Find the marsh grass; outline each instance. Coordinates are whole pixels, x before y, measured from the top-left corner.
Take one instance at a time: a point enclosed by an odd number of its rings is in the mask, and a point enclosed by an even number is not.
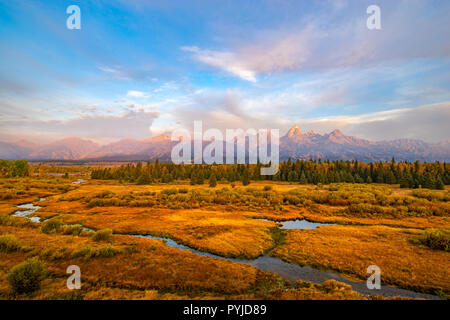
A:
[[[15,235],[11,234],[7,234],[5,235],[1,235],[0,238],[0,252],[8,253],[20,250],[22,247],[22,245]]]
[[[449,251],[429,249],[408,243],[409,238],[420,238],[421,229],[449,226],[450,210],[446,191],[410,190],[382,185],[352,184],[330,184],[317,188],[292,184],[278,184],[264,181],[252,183],[251,188],[235,184],[234,188],[220,183],[215,189],[183,184],[140,186],[128,183],[121,185],[111,181],[93,181],[80,186],[65,194],[48,197],[40,211],[40,217],[56,217],[38,224],[24,218],[8,216],[17,204],[35,201],[39,195],[60,192],[42,179],[0,179],[0,191],[16,192],[18,199],[4,200],[0,215],[0,233],[15,235],[22,246],[19,250],[2,253],[6,270],[29,257],[36,257],[48,264],[51,271],[64,276],[68,264],[80,264],[85,276],[97,287],[87,289],[85,297],[96,298],[141,297],[145,290],[156,291],[151,296],[177,298],[182,295],[205,297],[212,293],[215,297],[255,298],[284,299],[330,299],[363,298],[341,286],[331,283],[320,285],[306,285],[293,289],[271,274],[263,275],[251,266],[200,256],[167,246],[158,240],[133,238],[116,234],[148,234],[167,237],[192,248],[226,257],[239,257],[250,259],[267,254],[290,262],[343,272],[363,279],[367,278],[365,266],[369,263],[380,265],[387,283],[419,291],[441,290],[446,295],[449,291],[447,272],[441,263]],[[271,222],[254,220],[249,217],[280,221],[305,218],[311,221],[354,224],[354,227],[326,226],[313,230],[280,230]],[[59,295],[58,291],[47,284],[54,278],[43,281],[43,289],[28,298]],[[396,228],[360,226],[361,221],[373,225],[399,223]],[[6,274],[2,280],[0,272],[0,297],[6,297]],[[433,235],[426,238],[433,246],[441,242],[442,237]],[[52,219],[60,220],[60,224],[53,221],[47,226],[49,233],[39,232],[39,228]],[[100,231],[94,232],[83,231],[81,224]],[[64,185],[63,180],[47,179],[55,184]],[[121,272],[122,278],[117,278],[117,270]]]
[[[37,259],[33,258],[26,261],[14,267],[8,272],[7,279],[10,285],[13,295],[30,293],[40,289],[41,283],[44,278],[48,275],[47,269],[45,264]]]
[[[447,251],[445,252],[450,252],[450,229],[428,229],[423,231],[419,237],[411,240],[414,243],[419,243],[429,247],[433,249]]]
[[[110,246],[106,247],[96,248],[89,246],[86,247],[72,252],[71,257],[72,258],[82,258],[86,261],[90,260],[92,258],[108,258],[113,257],[118,254],[122,253],[122,250],[114,248],[115,247]]]
[[[48,234],[57,232],[62,225],[62,224],[61,220],[55,218],[45,221],[42,225],[40,230],[43,234],[44,233]]]
[[[97,231],[93,234],[92,239],[95,241],[111,241],[112,237],[112,230],[110,229],[102,229]]]
[[[272,186],[252,187],[237,187],[233,188],[225,187],[215,189],[207,188],[163,188],[160,192],[140,191],[119,192],[102,191],[82,199],[76,194],[68,196],[66,200],[81,200],[88,208],[113,206],[120,207],[140,207],[167,208],[177,210],[202,208],[216,210],[223,209],[229,211],[244,210],[254,212],[263,210],[281,214],[281,213],[300,208],[306,208],[312,212],[319,212],[318,205],[327,205],[333,207],[345,207],[336,214],[344,216],[361,217],[384,217],[395,218],[441,216],[450,216],[449,192],[444,192],[428,190],[414,190],[411,195],[396,194],[388,187],[379,185],[339,183],[315,189],[307,188],[293,188],[287,191],[274,190]]]

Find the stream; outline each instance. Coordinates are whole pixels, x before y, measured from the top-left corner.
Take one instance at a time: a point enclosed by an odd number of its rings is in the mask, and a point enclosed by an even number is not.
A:
[[[222,257],[214,254],[197,250],[178,243],[170,238],[158,237],[147,235],[140,235],[120,234],[136,237],[151,239],[155,239],[164,241],[166,245],[180,249],[189,251],[197,255],[227,260],[250,265],[264,271],[275,273],[284,278],[294,283],[298,280],[309,281],[320,284],[327,280],[333,279],[347,284],[352,286],[353,290],[365,295],[379,295],[385,297],[391,297],[398,296],[410,298],[417,298],[438,300],[439,297],[432,295],[385,285],[381,285],[381,289],[368,289],[365,282],[347,280],[335,272],[322,270],[307,266],[302,266],[286,262],[280,259],[269,256],[262,256],[255,259],[248,260]],[[314,229],[326,224],[310,222],[306,220],[295,220],[291,221],[277,222],[281,224],[280,229]],[[21,209],[13,213],[11,216],[24,217],[38,223],[42,222],[39,217],[28,217],[42,207],[29,203],[16,206]],[[83,230],[96,232],[94,230],[83,226]],[[264,219],[257,219],[274,222],[276,221]],[[42,198],[38,201],[44,201],[46,198]]]

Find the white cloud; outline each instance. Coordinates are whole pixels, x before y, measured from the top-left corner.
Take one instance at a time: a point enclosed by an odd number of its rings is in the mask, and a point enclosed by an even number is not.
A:
[[[139,110],[134,112],[132,110],[119,115],[91,115],[87,114],[76,118],[72,118],[65,120],[54,120],[46,121],[42,120],[0,121],[0,126],[2,127],[1,138],[6,137],[9,141],[12,135],[17,140],[17,136],[33,136],[38,142],[44,136],[53,137],[56,139],[73,136],[98,140],[102,140],[121,139],[125,137],[143,138],[149,136],[149,130],[154,120],[160,116],[160,112],[156,110],[148,111]]]
[[[366,3],[357,3],[346,9],[347,14],[345,19],[339,18],[346,2],[340,1],[333,10],[318,11],[314,16],[299,22],[300,24],[287,27],[281,25],[262,30],[249,30],[237,39],[230,40],[228,47],[226,41],[222,41],[224,47],[219,50],[189,46],[181,47],[182,50],[192,54],[192,58],[201,63],[227,72],[248,81],[256,82],[258,75],[294,71],[328,70],[338,68],[371,66],[384,62],[417,58],[444,57],[450,56],[450,47],[447,35],[450,31],[447,14],[449,6],[431,9],[428,5],[419,1],[388,1],[382,3],[382,31],[369,31],[366,26]]]
[[[305,131],[312,130],[322,133],[330,132],[335,129],[340,129],[346,134],[353,135],[370,140],[392,140],[402,138],[420,139],[431,143],[450,139],[450,102],[423,105],[418,107],[404,108],[399,108],[383,111],[358,114],[326,117],[301,117],[298,107],[302,97],[293,97],[288,94],[285,98],[281,97],[277,101],[277,96],[245,98],[239,92],[230,90],[226,92],[208,91],[193,96],[191,102],[175,108],[171,114],[179,121],[184,128],[191,130],[194,121],[202,120],[204,129],[211,128],[216,128],[223,131],[231,128],[280,129],[280,133],[285,133],[291,126],[298,124]],[[315,103],[316,100],[333,98],[326,93],[313,98],[309,103]],[[303,102],[308,100],[303,97]]]
[[[423,140],[429,142],[437,142],[449,140],[450,136],[450,107],[450,102],[444,102],[435,104],[425,105],[413,108],[401,108],[352,116],[340,116],[321,118],[298,119],[294,122],[299,125],[303,131],[312,130],[322,133],[329,132],[337,128],[343,131],[345,134],[376,141],[385,140],[393,140],[402,138]]]
[[[237,57],[233,53],[229,52],[225,52],[209,50],[202,50],[197,47],[193,46],[191,47],[182,47],[181,49],[184,51],[191,52],[196,60],[210,66],[218,68],[241,78],[248,81],[252,82],[256,82],[255,72],[247,68],[241,63],[239,62]]]
[[[131,90],[130,89],[127,93],[128,98],[129,97],[138,98],[146,97],[146,93],[141,91]]]

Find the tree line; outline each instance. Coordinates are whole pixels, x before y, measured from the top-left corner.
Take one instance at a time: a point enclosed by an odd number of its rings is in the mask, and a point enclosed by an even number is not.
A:
[[[270,176],[264,176],[260,175],[261,164],[191,165],[155,162],[129,164],[118,167],[107,167],[94,169],[91,173],[92,179],[109,179],[132,182],[139,184],[167,183],[180,180],[189,180],[192,185],[203,184],[207,182],[213,187],[220,181],[232,182],[241,181],[246,186],[253,180],[289,181],[304,184],[324,184],[344,182],[351,183],[375,183],[398,184],[403,188],[413,188],[444,189],[444,185],[450,185],[450,166],[446,163],[395,162],[395,158],[390,162],[365,163],[360,161],[298,160],[294,161],[290,159],[285,162],[281,162],[277,174]]]
[[[25,160],[17,160],[13,161],[7,160],[0,160],[0,177],[25,177],[30,175],[30,168],[27,161]]]

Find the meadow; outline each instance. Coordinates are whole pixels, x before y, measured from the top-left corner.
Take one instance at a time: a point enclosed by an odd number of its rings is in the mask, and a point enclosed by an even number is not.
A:
[[[302,281],[292,283],[276,274],[263,271],[247,264],[201,255],[167,245],[163,240],[143,238],[135,235],[149,235],[171,239],[190,248],[228,258],[253,259],[263,256],[275,257],[290,263],[333,271],[348,279],[365,281],[369,275],[365,271],[370,264],[381,267],[383,284],[444,297],[450,294],[450,192],[448,187],[440,190],[402,188],[398,185],[358,183],[303,184],[285,181],[251,181],[250,185],[220,180],[215,186],[193,184],[188,180],[179,180],[165,183],[139,184],[132,181],[87,179],[86,172],[79,168],[52,174],[52,167],[29,176],[0,178],[0,299],[381,299],[375,292],[370,296],[355,292],[349,285],[332,280],[321,283]],[[12,285],[15,266],[40,264],[44,270],[39,286],[28,292],[21,292]],[[66,286],[66,267],[77,264],[82,270],[82,290],[69,290]],[[279,222],[302,219],[335,225],[322,225],[315,229],[281,230]],[[33,203],[42,207],[27,217],[11,216],[18,210],[17,205]],[[39,216],[40,222],[34,222],[27,218]],[[74,184],[78,178],[86,181]]]

